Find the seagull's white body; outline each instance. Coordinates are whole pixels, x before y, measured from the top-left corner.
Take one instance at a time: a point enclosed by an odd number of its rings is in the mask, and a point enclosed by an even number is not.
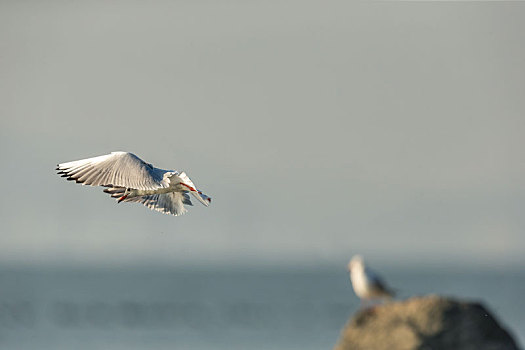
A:
[[[362,300],[383,299],[392,297],[394,294],[386,285],[378,275],[365,266],[363,258],[356,254],[348,264],[348,268],[350,272],[350,278],[355,294]]]
[[[207,207],[212,199],[199,191],[187,175],[183,172],[156,168],[142,160],[134,154],[127,152],[112,152],[111,154],[59,164],[56,169],[61,176],[85,185],[109,187],[103,191],[108,193],[119,202],[136,202],[141,203],[150,208],[166,214],[179,215],[184,214],[187,210],[183,204],[192,205],[188,192]]]

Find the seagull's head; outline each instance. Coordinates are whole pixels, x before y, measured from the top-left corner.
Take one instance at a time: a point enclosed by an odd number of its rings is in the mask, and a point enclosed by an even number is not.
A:
[[[364,261],[362,256],[360,255],[354,255],[348,264],[348,270],[350,271],[358,269],[363,269],[364,267]]]

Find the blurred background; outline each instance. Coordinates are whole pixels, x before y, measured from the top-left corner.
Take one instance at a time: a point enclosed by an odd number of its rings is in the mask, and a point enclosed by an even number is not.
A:
[[[265,349],[328,349],[334,344],[342,327],[359,302],[351,290],[345,265],[354,253],[360,253],[404,296],[435,293],[483,300],[522,343],[525,339],[525,308],[520,300],[525,292],[525,181],[524,141],[525,83],[525,3],[420,3],[317,1],[111,1],[27,1],[0,1],[0,148],[2,195],[0,209],[0,345],[20,349],[120,348]],[[129,151],[160,168],[186,171],[197,186],[214,199],[209,209],[197,204],[183,217],[166,216],[135,204],[117,204],[99,189],[68,183],[55,174],[55,164],[121,150]]]

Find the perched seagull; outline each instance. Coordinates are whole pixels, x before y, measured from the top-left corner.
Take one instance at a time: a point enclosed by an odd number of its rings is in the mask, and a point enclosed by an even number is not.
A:
[[[103,191],[110,194],[112,198],[117,198],[118,203],[123,202],[134,202],[141,203],[150,208],[166,214],[171,214],[176,216],[184,214],[187,210],[183,204],[192,205],[189,194],[190,193],[206,207],[210,204],[211,198],[199,191],[187,175],[183,172],[156,168],[142,160],[134,154],[127,152],[112,152],[111,154],[59,164],[56,169],[61,176],[85,185],[109,187]]]
[[[359,255],[355,255],[348,264],[348,269],[350,273],[350,278],[355,294],[360,298],[362,303],[370,300],[379,299],[388,299],[394,297],[394,292],[384,283],[380,277],[365,266],[363,258]]]

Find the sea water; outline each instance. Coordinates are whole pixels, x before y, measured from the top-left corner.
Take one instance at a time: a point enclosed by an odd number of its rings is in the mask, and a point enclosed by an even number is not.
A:
[[[0,349],[153,349],[255,349],[259,350],[272,349],[332,349],[349,317],[359,309],[360,303],[352,291],[345,268],[324,267],[310,270],[272,267],[243,269],[239,268],[222,269],[153,267],[107,268],[71,268],[29,267],[0,267]],[[455,270],[439,271],[390,268],[383,271],[384,278],[398,291],[400,298],[433,293],[483,302],[520,343],[525,344],[525,272],[518,270],[511,271]]]

